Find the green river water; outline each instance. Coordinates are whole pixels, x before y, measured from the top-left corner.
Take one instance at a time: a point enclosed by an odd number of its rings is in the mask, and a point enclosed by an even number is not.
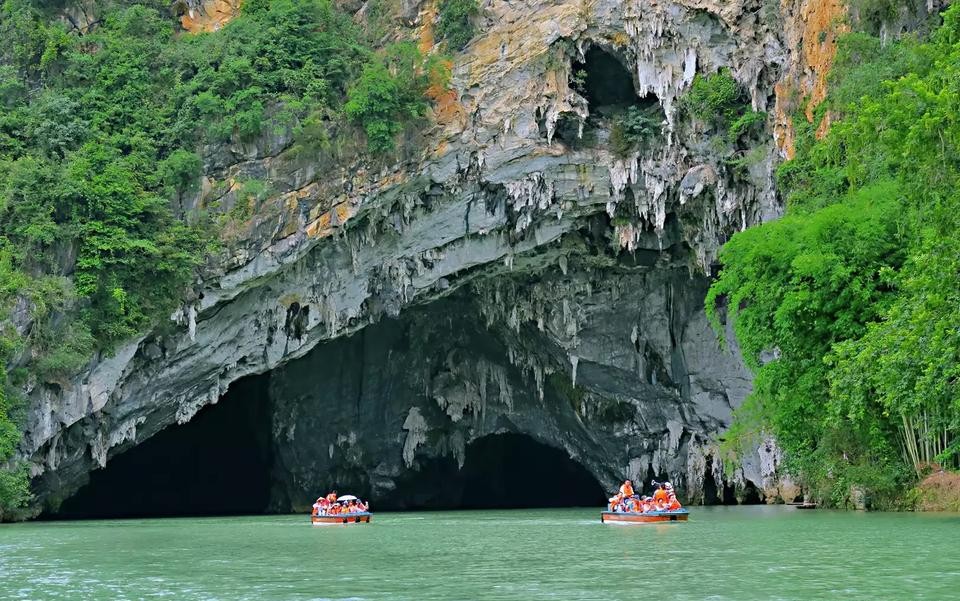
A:
[[[661,601],[682,600],[960,600],[960,515],[827,512],[760,506],[695,508],[688,523],[622,526],[600,525],[598,509],[483,511],[375,514],[370,525],[311,527],[307,516],[274,516],[26,523],[0,526],[0,599],[231,601],[250,600],[553,600],[564,601],[651,598]]]

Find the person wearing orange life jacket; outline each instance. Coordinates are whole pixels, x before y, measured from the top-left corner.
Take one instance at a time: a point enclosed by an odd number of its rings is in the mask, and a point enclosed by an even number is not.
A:
[[[627,498],[634,496],[634,491],[631,480],[627,479],[619,488],[619,492],[622,497]]]
[[[659,483],[654,480],[653,484],[656,488],[655,493],[654,491],[653,499],[656,504],[662,503],[666,503],[668,499],[668,494],[663,483]]]
[[[663,483],[664,489],[667,494],[667,499],[665,503],[667,511],[674,511],[679,509],[682,507],[678,500],[677,500],[673,485],[669,482]]]
[[[642,513],[643,509],[643,505],[642,501],[639,496],[634,495],[631,499],[631,511],[635,513]]]
[[[335,489],[326,496],[326,500],[332,504],[337,500],[338,495],[336,490]]]
[[[609,511],[613,512],[617,511],[618,508],[622,500],[622,496],[618,493],[612,497],[608,499],[608,507]]]

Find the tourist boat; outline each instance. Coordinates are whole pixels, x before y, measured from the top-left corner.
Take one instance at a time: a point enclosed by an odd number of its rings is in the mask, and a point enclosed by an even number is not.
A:
[[[367,511],[362,513],[337,514],[333,515],[311,515],[311,524],[315,526],[345,524],[354,524],[369,523],[371,518],[372,514]]]
[[[601,522],[615,524],[630,524],[653,523],[687,521],[689,516],[689,512],[686,508],[673,511],[655,511],[642,513],[626,512],[617,512],[603,511],[601,514]]]
[[[341,513],[317,513],[311,514],[311,524],[314,526],[347,524],[356,524],[369,523],[373,515],[368,511],[361,512]],[[352,501],[360,501],[355,495],[343,495],[336,498],[336,503],[344,503]],[[319,509],[315,503],[314,508],[315,512]]]

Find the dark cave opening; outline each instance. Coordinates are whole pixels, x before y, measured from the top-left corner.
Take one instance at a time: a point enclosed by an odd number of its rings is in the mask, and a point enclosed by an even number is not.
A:
[[[764,503],[759,492],[755,485],[751,482],[747,482],[742,492],[740,503],[744,505],[757,504]]]
[[[471,509],[496,508],[602,506],[606,499],[603,489],[594,476],[564,451],[540,443],[528,436],[516,434],[500,434],[483,437],[467,447],[463,470],[464,486],[461,507]]]
[[[714,477],[712,470],[708,467],[705,472],[703,488],[704,502],[705,505],[733,505],[737,504],[734,487],[723,482],[718,483]],[[706,462],[707,466],[712,465],[712,458],[708,456]]]
[[[574,85],[587,100],[591,113],[598,111],[603,112],[601,107],[626,106],[636,103],[638,100],[632,75],[616,57],[601,48],[591,47],[584,55],[584,62],[575,61],[572,65]]]
[[[467,446],[462,469],[458,469],[455,461],[448,459],[427,462],[409,479],[396,489],[391,497],[383,500],[379,505],[392,509],[495,509],[581,507],[599,507],[605,504],[606,496],[601,485],[587,469],[573,459],[564,451],[541,443],[527,435],[507,433],[484,436]]]
[[[63,502],[59,509],[44,516],[51,518],[84,518],[153,517],[246,514],[262,513],[267,510],[270,498],[271,428],[268,394],[269,375],[246,377],[233,383],[217,404],[204,407],[186,424],[168,427],[142,443],[108,461],[106,467],[91,473],[89,482],[72,497]]]
[[[616,55],[595,45],[584,52],[584,60],[571,62],[570,87],[587,99],[589,115],[581,129],[579,119],[568,118],[566,123],[558,119],[554,136],[574,148],[591,147],[597,144],[608,144],[617,154],[625,154],[639,146],[643,146],[659,136],[664,116],[659,100],[654,94],[638,97],[634,78],[629,69]]]

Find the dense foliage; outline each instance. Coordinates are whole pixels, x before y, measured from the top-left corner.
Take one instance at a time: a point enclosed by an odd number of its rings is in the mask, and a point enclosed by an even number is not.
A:
[[[439,18],[437,26],[437,34],[441,39],[446,40],[451,50],[459,50],[465,47],[473,37],[476,29],[474,20],[479,13],[479,6],[476,0],[441,0],[439,7]]]
[[[960,162],[960,6],[945,12],[943,27],[926,43],[909,38],[884,46],[875,38],[859,32],[842,38],[826,107],[836,119],[823,140],[815,140],[812,126],[798,117],[797,157],[781,166],[778,176],[788,204],[785,218],[737,234],[721,251],[723,270],[707,298],[707,312],[719,322],[718,305],[724,305],[745,355],[758,375],[754,392],[741,412],[732,443],[738,444],[761,431],[775,433],[785,450],[790,470],[822,498],[844,505],[854,490],[863,490],[877,505],[903,498],[904,487],[933,462],[956,467],[960,448],[960,311]]]
[[[422,115],[431,71],[412,44],[379,52],[368,42],[368,34],[328,0],[247,0],[241,14],[218,32],[191,36],[178,32],[166,0],[112,0],[96,4],[100,18],[87,32],[68,27],[59,14],[62,2],[7,0],[0,5],[0,187],[0,362],[13,369],[0,382],[0,465],[9,457],[19,438],[16,390],[25,381],[59,381],[82,367],[95,351],[109,352],[118,343],[144,331],[173,311],[214,243],[208,216],[192,207],[203,169],[202,150],[226,142],[249,141],[272,131],[294,131],[297,138],[325,136],[323,123],[354,121],[366,130],[372,151],[391,149],[402,122]],[[25,491],[22,472],[0,470],[0,510],[19,504]],[[244,196],[259,196],[262,191],[245,189]]]
[[[646,108],[635,105],[628,107],[625,111],[614,118],[611,127],[609,144],[612,151],[619,156],[625,156],[642,145],[646,141],[658,135],[662,127],[662,113],[658,104]]]
[[[765,114],[750,110],[749,101],[743,89],[736,81],[728,69],[723,69],[718,72],[706,75],[698,74],[694,77],[690,90],[683,98],[682,106],[694,117],[727,132],[730,143],[735,143],[740,136],[755,131],[761,127],[766,118]]]
[[[425,94],[431,83],[439,82],[445,85],[442,61],[437,60],[425,63],[414,43],[397,43],[387,49],[378,60],[372,61],[364,67],[356,84],[350,91],[345,110],[347,117],[364,128],[370,150],[374,152],[385,152],[393,149],[397,135],[402,129],[403,123],[422,116],[428,105]]]

